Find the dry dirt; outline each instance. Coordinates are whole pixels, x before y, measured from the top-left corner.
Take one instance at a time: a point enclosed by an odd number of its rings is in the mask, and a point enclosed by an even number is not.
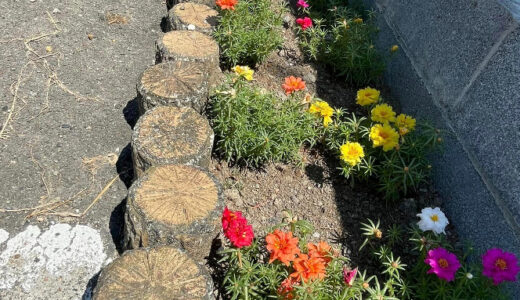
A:
[[[418,221],[416,215],[421,208],[428,205],[440,205],[441,201],[429,185],[421,188],[418,193],[396,203],[388,203],[377,194],[377,183],[358,183],[354,186],[339,173],[337,159],[320,149],[302,149],[302,155],[305,162],[303,167],[293,166],[279,163],[267,165],[260,169],[251,169],[228,165],[225,161],[214,160],[209,170],[215,174],[224,186],[226,203],[230,209],[242,211],[253,226],[257,236],[264,234],[269,228],[281,222],[285,211],[290,211],[299,218],[310,221],[317,231],[311,239],[327,241],[351,259],[353,265],[360,265],[362,269],[371,261],[366,256],[360,255],[358,250],[363,241],[360,229],[360,222],[366,222],[368,217],[374,221],[381,220],[384,229],[393,224],[409,225]],[[342,107],[359,115],[364,112],[355,103],[356,89],[348,85],[320,66],[307,61],[299,48],[293,29],[287,24],[294,24],[294,16],[285,16],[286,26],[284,30],[285,41],[282,49],[275,52],[255,70],[255,82],[267,90],[279,93],[280,97],[284,97],[281,85],[286,77],[291,75],[303,78],[306,82],[307,91],[326,101],[336,107]],[[386,100],[391,99],[387,89],[383,86],[378,86]]]

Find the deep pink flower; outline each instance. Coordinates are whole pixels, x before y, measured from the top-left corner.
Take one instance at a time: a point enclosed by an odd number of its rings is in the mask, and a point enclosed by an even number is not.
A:
[[[520,270],[518,263],[517,257],[512,253],[506,252],[498,248],[494,248],[487,251],[482,257],[483,271],[483,275],[484,275],[492,279],[494,284],[497,285],[504,281],[516,281],[516,276]]]
[[[454,280],[456,271],[460,268],[460,264],[456,256],[452,253],[441,247],[435,249],[427,251],[429,252],[425,260],[426,264],[430,265],[431,269],[426,273],[431,274],[435,274],[441,279],[448,281]]]
[[[226,237],[228,238],[235,247],[240,248],[251,245],[254,238],[254,235],[252,226],[248,224],[245,218],[240,219],[232,220],[229,225],[226,231],[224,232]]]
[[[357,266],[355,269],[345,268],[343,270],[343,277],[344,281],[347,286],[352,287],[354,280],[355,280],[358,269]]]
[[[300,18],[296,19],[296,23],[300,25],[303,31],[304,30],[305,30],[313,25],[312,21],[313,20],[308,17],[303,17],[305,18]]]
[[[304,0],[298,0],[297,5],[296,3],[297,7],[305,8],[308,8],[309,6],[309,4]]]

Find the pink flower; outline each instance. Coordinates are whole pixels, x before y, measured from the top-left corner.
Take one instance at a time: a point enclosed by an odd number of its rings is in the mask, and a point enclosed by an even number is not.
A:
[[[309,6],[309,4],[304,0],[298,0],[297,4],[296,5],[297,7],[304,8],[308,8]]]
[[[355,269],[345,268],[343,270],[343,277],[344,281],[347,286],[352,287],[352,286],[357,274],[358,268],[356,267]]]
[[[497,285],[504,281],[516,281],[516,275],[520,270],[517,258],[513,253],[505,252],[501,249],[497,248],[494,248],[487,251],[482,257],[483,271],[483,275],[484,275],[492,279],[494,284]]]
[[[441,247],[428,251],[428,254],[425,260],[426,264],[430,265],[431,269],[426,273],[430,274],[434,273],[441,279],[448,281],[454,280],[456,271],[460,268],[460,264],[456,256],[445,249]]]
[[[296,19],[296,23],[300,25],[302,29],[302,30],[306,30],[307,28],[312,27],[312,19],[308,18],[310,17],[306,17],[304,18],[300,18]]]

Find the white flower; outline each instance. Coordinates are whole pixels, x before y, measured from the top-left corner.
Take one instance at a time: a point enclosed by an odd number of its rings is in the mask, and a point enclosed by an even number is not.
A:
[[[422,219],[418,223],[419,228],[423,231],[427,231],[430,230],[437,234],[445,233],[445,228],[449,223],[449,222],[444,213],[438,207],[434,208],[427,207],[427,208],[422,209],[421,213],[417,215]]]
[[[468,274],[467,272],[466,277],[471,280],[472,278],[473,280],[473,274],[469,273]]]

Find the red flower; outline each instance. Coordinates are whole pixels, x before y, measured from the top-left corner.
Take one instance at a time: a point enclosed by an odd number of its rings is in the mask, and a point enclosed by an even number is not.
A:
[[[235,247],[240,248],[251,245],[254,237],[252,226],[248,224],[246,218],[239,218],[241,219],[232,220],[229,225],[225,231],[225,235],[231,242]]]
[[[300,18],[296,19],[296,23],[300,25],[303,31],[304,30],[305,30],[313,25],[312,21],[313,20],[308,17],[303,17],[305,18]]]
[[[236,0],[216,0],[216,4],[223,10],[235,10],[235,8],[234,6],[239,2]]]
[[[232,211],[225,207],[223,212],[222,219],[222,227],[225,233],[230,223],[234,220],[240,219],[244,219],[241,212],[239,211]]]
[[[286,83],[282,84],[282,87],[287,95],[288,95],[296,91],[302,90],[306,88],[306,86],[305,81],[298,77],[290,76],[285,78],[285,82]]]
[[[298,281],[291,277],[287,277],[281,284],[277,291],[277,292],[281,299],[288,300],[294,299],[294,293],[293,295],[294,285],[298,285]]]

